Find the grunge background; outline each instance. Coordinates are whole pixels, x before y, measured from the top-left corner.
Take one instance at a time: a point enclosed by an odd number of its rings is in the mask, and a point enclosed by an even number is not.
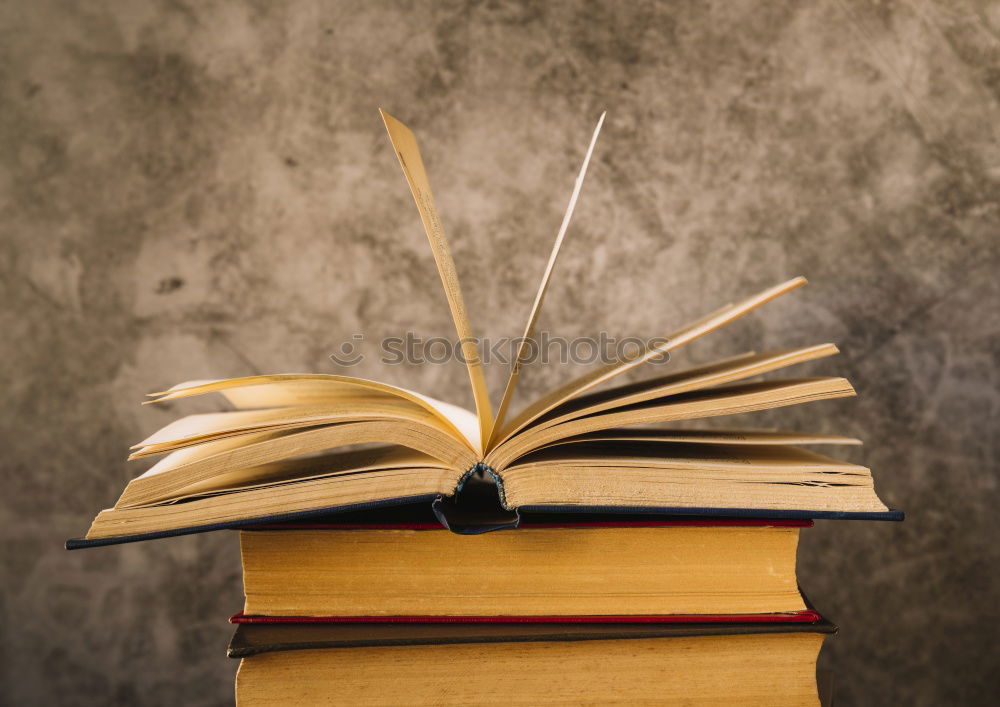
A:
[[[802,273],[812,284],[691,347],[677,361],[834,340],[844,354],[802,370],[847,375],[861,396],[725,422],[857,435],[867,446],[848,457],[872,467],[882,499],[909,514],[905,523],[820,522],[802,536],[800,581],[814,603],[842,627],[824,649],[821,666],[835,672],[838,704],[986,704],[998,689],[998,427],[1000,159],[1000,4],[984,2],[501,2],[36,2],[0,2],[0,377],[5,400],[0,413],[2,700],[14,704],[223,704],[231,700],[235,662],[225,658],[229,616],[242,605],[237,538],[229,532],[69,553],[61,548],[144,467],[123,462],[128,446],[180,414],[215,408],[212,401],[140,408],[144,394],[181,381],[270,372],[337,372],[328,355],[351,336],[453,335],[425,236],[376,111],[381,105],[410,125],[419,137],[477,332],[492,337],[519,335],[593,125],[602,109],[610,111],[547,302],[541,326],[558,335],[656,336],[732,300]],[[370,360],[349,370],[471,405],[462,365],[381,368]],[[536,393],[578,371],[527,370],[523,391]],[[489,370],[495,403],[507,371]]]

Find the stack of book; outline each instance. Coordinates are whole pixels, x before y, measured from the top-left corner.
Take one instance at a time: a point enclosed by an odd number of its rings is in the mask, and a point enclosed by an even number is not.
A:
[[[661,520],[571,521],[550,518],[524,522],[519,529],[462,537],[431,523],[289,525],[241,532],[246,605],[232,620],[238,626],[228,654],[241,659],[236,690],[239,705],[312,704],[552,704],[661,703],[808,704],[817,702],[816,659],[824,636],[836,629],[808,607],[797,588],[795,570],[798,535],[809,521],[751,520]]]
[[[152,403],[218,392],[234,410],[182,417],[135,446],[132,457],[166,456],[128,484],[115,506],[98,514],[85,538],[67,542],[76,548],[222,529],[240,529],[246,602],[228,653],[241,661],[236,684],[238,704],[475,704],[682,703],[811,704],[819,699],[814,667],[824,636],[837,630],[806,604],[794,572],[799,532],[818,518],[902,519],[877,499],[869,469],[808,451],[804,446],[858,444],[853,438],[789,431],[694,427],[687,422],[855,394],[848,381],[833,377],[759,379],[768,373],[835,354],[833,344],[743,354],[613,388],[604,384],[730,322],[805,282],[797,277],[672,331],[630,355],[570,381],[509,416],[509,405],[604,116],[591,140],[496,414],[491,406],[476,343],[415,139],[406,127],[383,112],[389,136],[421,215],[462,345],[476,409],[472,412],[399,387],[349,376],[289,374],[185,383],[156,394]]]

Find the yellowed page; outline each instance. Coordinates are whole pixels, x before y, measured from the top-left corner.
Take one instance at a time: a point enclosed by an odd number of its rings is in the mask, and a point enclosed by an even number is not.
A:
[[[262,443],[286,436],[290,433],[283,430],[266,430],[233,437],[226,437],[198,445],[179,449],[164,456],[158,462],[134,479],[130,484],[139,481],[157,481],[165,475],[175,470],[192,464],[199,463],[208,458],[218,455],[230,456],[234,451],[251,448]]]
[[[663,455],[669,457],[669,443],[724,445],[862,445],[861,439],[838,435],[761,429],[673,429],[651,428],[624,428],[620,429],[603,430],[556,441],[541,448],[546,449],[561,445],[570,445],[582,442],[630,442],[665,443]]]
[[[387,443],[413,450],[440,461],[433,464],[413,464],[409,466],[433,466],[440,464],[452,469],[465,471],[479,460],[470,449],[456,443],[452,436],[423,425],[407,425],[391,420],[374,420],[304,428],[289,428],[218,438],[171,452],[145,473],[129,482],[115,507],[135,506],[170,496],[196,483],[205,482],[233,473],[234,469],[248,468],[355,444]]]
[[[613,443],[594,443],[552,447],[535,453],[525,460],[512,465],[507,469],[544,468],[564,467],[571,471],[579,467],[659,468],[710,470],[724,470],[728,472],[726,478],[732,478],[738,472],[746,481],[777,482],[795,482],[807,472],[823,471],[848,475],[868,477],[870,473],[867,468],[832,458],[790,445],[711,444],[693,445],[672,445],[676,452],[669,456],[660,456],[661,445],[647,444],[617,445]]]
[[[458,439],[475,451],[479,451],[479,423],[476,415],[465,409],[410,390],[363,378],[324,374],[272,374],[217,380],[200,380],[178,384],[167,390],[150,394],[154,399],[146,404],[217,392],[223,395],[238,409],[311,405],[326,402],[344,403],[350,400],[375,400],[393,396],[413,403],[437,416],[452,429]]]
[[[455,325],[470,378],[480,429],[480,451],[484,450],[490,437],[494,422],[493,414],[479,352],[478,340],[474,336],[465,306],[452,256],[434,202],[429,182],[415,137],[405,125],[384,111],[379,109],[388,133],[417,206],[426,233],[429,240]]]
[[[680,329],[664,338],[662,345],[650,346],[625,361],[608,364],[575,379],[540,398],[515,417],[497,437],[490,449],[504,441],[536,419],[561,404],[614,377],[622,374],[652,359],[713,331],[781,295],[806,283],[805,278],[799,277],[763,291],[735,305],[731,305]]]
[[[533,336],[540,310],[543,303],[560,249],[577,202],[594,148],[607,112],[602,112],[593,134],[566,210],[526,324],[498,410],[491,440],[495,439],[498,430],[501,429],[519,377],[521,365],[529,346],[529,340]]]
[[[190,415],[172,422],[132,448],[138,450],[130,458],[160,453],[163,449],[184,446],[216,438],[238,434],[276,429],[345,423],[375,419],[396,420],[403,424],[428,426],[441,431],[448,430],[437,417],[405,402],[396,400],[372,402],[356,405],[346,410],[333,405],[300,406]]]
[[[457,482],[464,472],[437,468],[383,470],[353,475],[340,475],[196,499],[182,503],[139,508],[107,509],[100,512],[87,533],[88,538],[121,536],[266,517],[281,514],[436,493],[444,495],[453,493]]]
[[[530,424],[531,429],[547,427],[581,417],[682,393],[735,382],[838,353],[837,347],[831,343],[806,347],[747,354],[691,368],[656,378],[620,386],[573,398]]]
[[[414,455],[410,464],[401,461],[385,464],[364,464],[357,467],[329,469],[325,466],[325,455],[303,459],[287,460],[244,469],[234,470],[185,488],[183,493],[170,502],[183,501],[205,497],[219,493],[235,493],[337,476],[354,476],[362,473],[377,472],[408,471],[412,469],[440,469],[454,474],[453,469],[430,457],[425,457],[429,463],[422,464],[419,455]]]
[[[785,472],[742,468],[738,465],[725,469],[708,470],[664,467],[602,466],[581,465],[571,461],[563,465],[517,465],[500,472],[504,485],[506,502],[511,507],[547,505],[559,505],[740,509],[800,510],[858,512],[884,512],[888,510],[875,493],[870,472],[862,466],[840,471],[789,466]]]
[[[239,707],[265,707],[293,703],[298,707],[432,705],[439,707],[504,707],[537,705],[627,707],[663,706],[708,707],[727,705],[742,707],[819,707],[815,664],[824,636],[818,633],[674,637],[637,640],[605,640],[543,641],[472,644],[384,646],[327,650],[290,650],[265,653],[242,660],[236,678],[236,701]],[[658,569],[671,563],[650,558],[650,564]],[[591,573],[592,578],[604,577],[603,569]],[[662,546],[651,540],[649,553]],[[628,594],[619,601],[640,599]],[[695,593],[688,601],[694,601],[703,593]]]
[[[796,584],[795,565],[798,528],[717,527],[529,528],[464,537],[447,532],[397,529],[292,529],[271,533],[248,531],[240,534],[246,602],[243,608],[250,615],[331,617],[338,616],[493,616],[587,616],[596,623],[609,616],[661,616],[679,613],[791,612],[806,609]],[[537,698],[528,702],[507,702],[503,707],[569,707],[582,703],[554,703]],[[396,705],[439,705],[437,699],[420,704],[401,699]],[[607,703],[584,700],[591,707]],[[468,705],[481,705],[481,700],[471,699]]]
[[[129,500],[121,499],[114,505],[117,509],[170,503],[211,494],[226,493],[338,475],[384,470],[412,468],[437,468],[454,470],[452,467],[433,457],[403,446],[393,445],[367,449],[325,451],[321,454],[312,454],[308,456],[270,460],[252,461],[245,465],[223,465],[210,474],[189,475],[185,483],[174,483],[170,489],[163,488]],[[183,471],[191,471],[192,467],[185,467]],[[178,481],[183,475],[174,474]]]
[[[851,396],[855,393],[849,382],[842,378],[804,378],[746,383],[686,393],[661,401],[657,400],[574,420],[548,428],[536,429],[532,428],[504,442],[487,455],[487,463],[497,469],[505,467],[518,457],[559,440],[584,434],[622,427],[721,416],[839,397]]]

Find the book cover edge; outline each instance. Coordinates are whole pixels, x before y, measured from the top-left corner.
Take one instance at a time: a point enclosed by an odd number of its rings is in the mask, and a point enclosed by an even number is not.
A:
[[[227,656],[236,660],[266,653],[294,650],[427,645],[446,645],[509,642],[563,642],[589,640],[637,640],[657,638],[792,633],[817,633],[827,635],[835,634],[838,630],[836,625],[821,617],[819,621],[812,623],[781,622],[690,624],[633,625],[585,624],[550,624],[547,632],[536,624],[529,628],[492,625],[476,625],[477,633],[459,634],[462,628],[468,629],[468,624],[437,625],[440,634],[428,636],[400,636],[352,638],[336,640],[310,639],[276,641],[254,645],[246,641],[247,636],[275,629],[275,625],[238,624],[228,645]],[[283,627],[291,631],[300,630],[303,634],[314,633],[332,626],[301,625]],[[408,627],[395,626],[404,634]],[[455,633],[451,636],[446,635],[450,629]],[[514,633],[519,628],[522,634]]]
[[[868,512],[719,508],[595,506],[579,506],[537,505],[518,507],[517,512],[592,515],[644,515],[687,516],[740,519],[809,520],[862,520],[903,521],[904,513],[898,510]],[[438,494],[405,497],[257,517],[226,522],[192,526],[156,532],[98,538],[75,538],[65,541],[66,550],[72,550],[151,540],[219,530],[238,529],[265,524],[271,524],[321,517],[325,515],[427,502],[432,503],[441,499]]]

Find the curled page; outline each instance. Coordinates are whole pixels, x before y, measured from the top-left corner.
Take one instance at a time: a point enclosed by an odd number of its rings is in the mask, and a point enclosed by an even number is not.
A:
[[[417,143],[414,135],[405,125],[384,111],[379,109],[389,136],[417,206],[426,233],[429,240],[455,325],[470,378],[480,429],[480,453],[485,448],[493,429],[493,414],[479,352],[478,340],[474,337],[462,295],[453,259],[434,202],[433,197]]]
[[[221,393],[236,409],[269,408],[333,402],[338,399],[387,396],[407,400],[431,412],[449,426],[459,440],[464,441],[471,449],[476,450],[480,438],[477,416],[465,409],[410,390],[367,379],[325,374],[279,374],[251,376],[232,379],[192,381],[176,385],[168,390],[150,394],[153,400],[145,401],[143,405],[216,392]]]
[[[606,110],[601,115],[594,131],[565,213],[538,290],[523,334],[513,364],[498,410],[491,442],[495,441],[496,435],[502,426],[518,380],[522,361],[528,349],[528,343],[533,334],[544,298],[550,281],[559,252],[578,199],[595,145],[606,115]]]
[[[572,380],[538,399],[523,410],[503,429],[497,433],[491,445],[494,448],[552,409],[610,379],[713,331],[777,297],[806,283],[805,278],[798,277],[761,292],[734,305],[728,305],[668,335],[657,345],[649,345],[633,356],[618,362],[609,363]]]

